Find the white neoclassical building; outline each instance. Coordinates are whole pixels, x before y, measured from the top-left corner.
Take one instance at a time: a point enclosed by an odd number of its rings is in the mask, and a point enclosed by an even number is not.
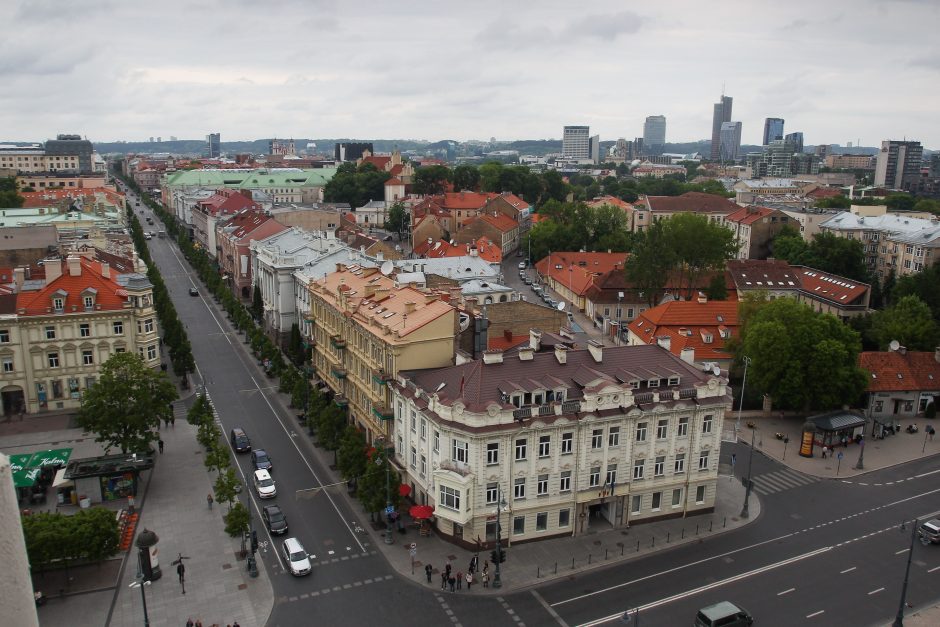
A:
[[[542,351],[539,331],[531,331],[530,343],[510,354],[487,350],[483,359],[443,368],[400,373],[393,386],[395,459],[417,502],[434,505],[438,533],[468,547],[496,540],[496,504],[504,497],[503,538],[511,543],[584,533],[593,528],[627,527],[632,524],[709,512],[714,508],[722,422],[732,403],[726,376],[685,361],[656,345],[607,347],[591,342],[588,349]]]

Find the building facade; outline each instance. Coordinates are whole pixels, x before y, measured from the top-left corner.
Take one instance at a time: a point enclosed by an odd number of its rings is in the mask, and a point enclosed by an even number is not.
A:
[[[207,144],[207,152],[208,158],[213,159],[217,158],[221,155],[220,146],[220,133],[211,133],[206,136]]]
[[[645,147],[651,152],[661,152],[665,144],[666,132],[666,117],[662,115],[655,115],[646,117],[644,124],[644,133],[643,138]]]
[[[772,140],[783,140],[784,134],[784,119],[780,118],[766,118],[765,120],[762,143],[763,146],[768,146]]]
[[[579,160],[589,160],[591,157],[590,144],[590,126],[565,126],[563,130],[562,153],[564,157]]]
[[[883,141],[876,159],[874,182],[875,187],[885,187],[890,189],[909,190],[917,184],[921,171],[923,150],[919,141]]]
[[[731,402],[726,378],[690,365],[656,346],[605,347],[593,342],[585,350],[568,350],[560,344],[552,352],[539,352],[540,333],[532,330],[529,345],[504,358],[502,351],[486,351],[483,359],[436,370],[402,373],[394,382],[395,458],[417,502],[434,505],[438,534],[468,548],[495,542],[497,531],[496,506],[504,498],[506,503],[502,516],[503,541],[508,544],[581,534],[714,510],[721,425]]]
[[[710,155],[711,161],[718,161],[720,158],[720,142],[722,125],[727,122],[731,121],[733,98],[728,96],[722,95],[720,101],[713,106],[713,114],[712,133]]]
[[[721,162],[736,162],[739,157],[741,141],[741,132],[742,126],[741,122],[736,122],[728,121],[721,124],[719,139],[719,155],[718,157]]]

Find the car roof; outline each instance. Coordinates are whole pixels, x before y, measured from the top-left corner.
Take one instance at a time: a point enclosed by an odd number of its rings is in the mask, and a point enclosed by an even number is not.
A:
[[[241,435],[245,435],[244,429],[238,428],[237,427],[232,429],[232,434],[233,434],[237,436]]]
[[[275,504],[270,504],[272,505],[267,505],[263,507],[263,510],[277,511],[281,511],[279,506]]]
[[[299,541],[296,537],[292,537],[284,540],[284,544],[289,551],[303,550],[303,547]]]
[[[266,451],[264,449],[256,448],[252,450],[252,455],[256,456],[261,455],[267,455]]]
[[[723,601],[701,609],[700,613],[711,619],[719,618],[742,611],[739,607],[732,603],[727,601]]]
[[[259,469],[254,471],[254,474],[257,479],[262,479],[271,478],[270,474],[267,470]]]
[[[940,529],[940,519],[935,519],[927,520],[924,524],[924,526],[927,526],[935,528]]]

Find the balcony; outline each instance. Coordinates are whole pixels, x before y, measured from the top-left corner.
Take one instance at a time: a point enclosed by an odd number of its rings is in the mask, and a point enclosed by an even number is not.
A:
[[[640,393],[634,394],[634,402],[637,404],[652,403],[654,399],[654,395],[650,391],[645,393]]]
[[[372,409],[372,413],[379,419],[384,421],[394,419],[394,413],[392,408],[383,404],[379,404],[377,405],[373,405]]]
[[[349,399],[344,395],[340,394],[335,396],[333,400],[336,405],[341,408],[346,408],[349,404]]]
[[[345,349],[347,345],[346,339],[338,335],[334,335],[330,337],[331,345],[335,348],[339,350]]]
[[[331,367],[331,372],[334,377],[341,380],[346,379],[347,375],[347,369],[337,366]]]
[[[372,376],[373,382],[379,385],[383,385],[392,380],[393,376],[381,369],[379,370],[374,370]]]

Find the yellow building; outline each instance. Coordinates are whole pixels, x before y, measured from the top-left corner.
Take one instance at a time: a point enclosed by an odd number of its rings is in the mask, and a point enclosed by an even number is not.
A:
[[[350,421],[365,432],[368,443],[380,434],[390,440],[393,415],[387,383],[400,371],[445,366],[454,364],[457,310],[438,296],[412,287],[400,287],[394,278],[383,275],[378,269],[337,264],[337,271],[310,283],[310,312],[314,349],[313,362],[319,377],[332,389],[336,404],[348,408]]]
[[[23,412],[29,414],[80,407],[82,393],[96,382],[102,364],[115,353],[136,351],[150,368],[161,365],[156,313],[153,306],[152,283],[142,274],[117,274],[106,264],[70,255],[66,260],[45,260],[45,280],[26,280],[23,268],[14,270],[15,293],[0,295],[0,394],[4,416],[9,416]]]

